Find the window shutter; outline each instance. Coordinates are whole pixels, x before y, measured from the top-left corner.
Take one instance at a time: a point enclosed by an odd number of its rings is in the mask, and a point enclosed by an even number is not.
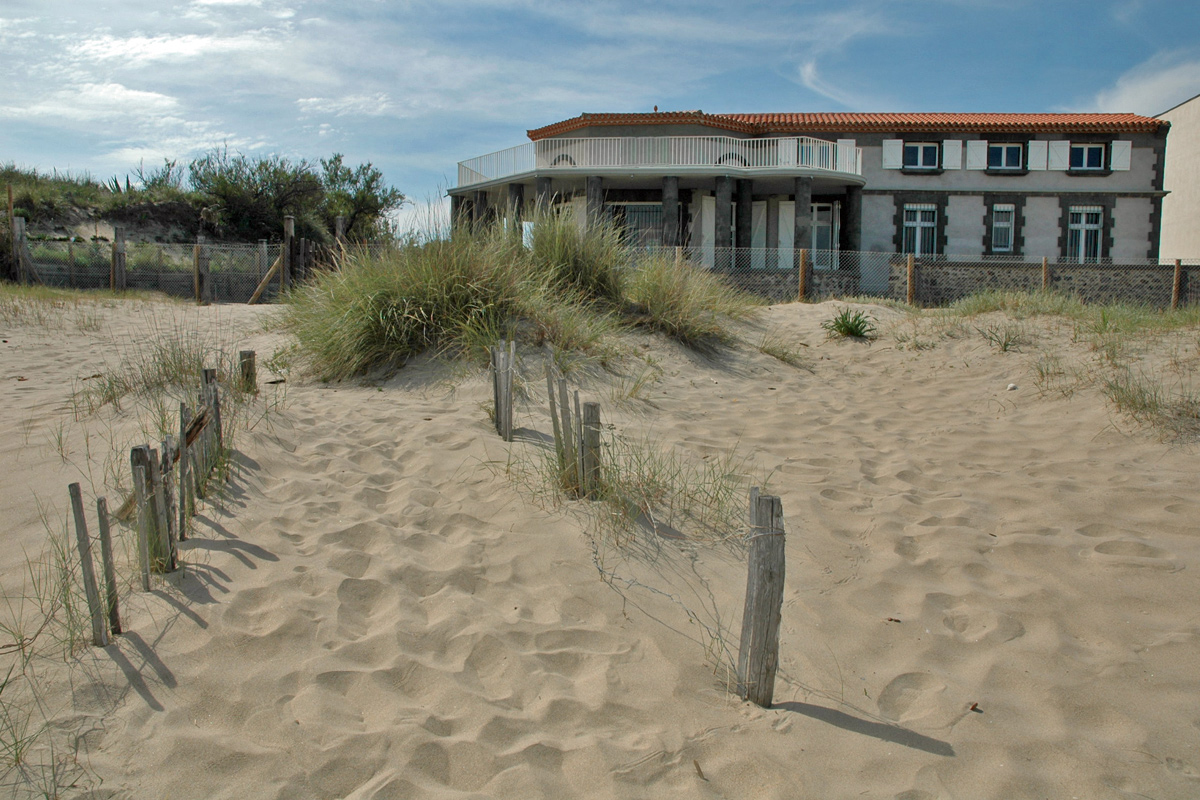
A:
[[[967,145],[966,168],[970,170],[983,170],[987,168],[988,142],[983,140],[969,140]]]
[[[901,169],[903,162],[903,140],[893,139],[883,140],[882,157],[882,169]]]
[[[1048,147],[1047,168],[1050,170],[1065,171],[1069,168],[1071,143],[1068,141],[1048,141]]]
[[[1111,155],[1110,168],[1115,171],[1126,171],[1130,169],[1131,165],[1131,141],[1117,140],[1111,143],[1110,149]]]
[[[1032,140],[1028,142],[1027,164],[1027,168],[1032,171],[1042,171],[1047,169],[1047,149],[1048,142],[1043,140]]]
[[[799,140],[795,138],[781,138],[778,143],[779,164],[781,167],[796,166],[798,156]]]
[[[962,140],[943,140],[943,163],[942,165],[944,169],[961,169],[962,165]]]
[[[837,171],[844,172],[853,173],[857,172],[857,161],[856,140],[852,139],[838,139],[836,143],[837,145],[837,163],[836,167]]]

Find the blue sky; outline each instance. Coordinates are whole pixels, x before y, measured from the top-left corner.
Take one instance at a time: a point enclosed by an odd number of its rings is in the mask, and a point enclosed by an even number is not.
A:
[[[1152,116],[1200,92],[1200,3],[1190,0],[855,0],[840,2],[636,2],[632,0],[191,0],[4,0],[0,7],[0,160],[45,169],[85,170],[102,179],[170,158],[186,159],[223,143],[242,152],[314,159],[340,151],[352,162],[371,161],[417,204],[436,198],[454,181],[457,161],[524,142],[526,130],[587,112],[701,109],[708,112],[840,111],[1131,111]]]

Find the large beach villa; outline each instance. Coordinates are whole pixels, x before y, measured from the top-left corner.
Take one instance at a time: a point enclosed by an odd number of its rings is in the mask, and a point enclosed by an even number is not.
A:
[[[529,143],[458,163],[458,184],[450,193],[456,218],[482,219],[534,201],[574,208],[582,225],[605,216],[623,226],[633,240],[647,245],[682,246],[708,256],[725,248],[752,248],[759,260],[803,247],[813,251],[814,267],[829,266],[839,250],[987,259],[1014,258],[1060,262],[1143,261],[1159,257],[1168,121],[1127,113],[818,113],[718,114],[656,111],[652,113],[586,114],[528,131]],[[863,290],[887,277],[862,274]]]

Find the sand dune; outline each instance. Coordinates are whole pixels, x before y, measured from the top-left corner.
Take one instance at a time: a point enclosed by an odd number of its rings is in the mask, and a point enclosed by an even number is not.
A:
[[[1032,376],[1036,349],[1085,366],[1097,356],[1047,323],[1031,323],[1040,339],[1028,352],[998,353],[977,335],[940,339],[932,349],[908,350],[887,334],[874,343],[827,341],[820,327],[834,304],[772,306],[747,341],[769,329],[805,343],[802,367],[788,366],[746,344],[709,359],[645,337],[649,368],[632,361],[583,383],[617,436],[674,447],[696,462],[741,453],[746,476],[781,496],[786,516],[788,571],[775,708],[759,709],[731,696],[722,664],[736,643],[746,574],[738,546],[644,537],[620,547],[596,537],[584,502],[552,503],[512,476],[539,458],[550,430],[535,353],[526,356],[532,396],[517,408],[518,441],[500,442],[486,418],[491,389],[482,375],[453,375],[433,363],[409,367],[377,385],[322,385],[289,376],[285,403],[239,437],[236,469],[223,499],[204,508],[183,554],[185,569],[152,594],[129,596],[127,636],[47,675],[47,685],[73,698],[59,713],[62,725],[84,730],[87,796],[111,798],[798,798],[1188,798],[1200,795],[1200,531],[1200,483],[1194,446],[1168,442],[1116,415],[1094,388],[1041,393]],[[82,456],[64,464],[53,439],[75,380],[90,374],[142,315],[214,331],[266,354],[285,341],[260,329],[262,310],[119,304],[92,308],[85,326],[10,323],[5,331],[1,515],[10,522],[9,541],[33,549],[41,536],[33,494],[62,506]],[[109,410],[70,426],[74,453],[86,427],[125,430],[134,423]],[[22,562],[10,545],[3,556],[4,585],[11,593]],[[621,397],[643,367],[655,377],[634,397]],[[873,307],[882,327],[904,324],[899,312]],[[1195,332],[1170,352],[1194,359]]]

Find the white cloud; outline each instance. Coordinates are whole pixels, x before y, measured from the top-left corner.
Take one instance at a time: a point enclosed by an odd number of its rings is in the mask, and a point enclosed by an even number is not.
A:
[[[175,61],[236,52],[257,52],[277,47],[274,43],[260,32],[228,37],[192,35],[163,35],[151,37],[141,36],[119,37],[106,35],[89,38],[70,46],[67,51],[72,55],[85,60],[100,61],[119,61],[125,66],[141,66],[154,61]]]
[[[154,119],[157,125],[177,124],[181,122],[175,115],[180,105],[175,98],[161,93],[131,89],[119,83],[103,83],[87,83],[57,91],[40,97],[24,105],[0,107],[0,115],[14,117],[25,116],[81,122],[90,122],[121,119],[135,115],[140,119]]]
[[[1158,114],[1200,93],[1200,56],[1193,52],[1189,53],[1177,51],[1159,54],[1122,74],[1113,85],[1098,92],[1091,100],[1073,111],[1129,112],[1147,115]]]
[[[336,116],[382,116],[395,115],[399,110],[386,93],[379,93],[372,95],[355,95],[333,98],[314,97],[310,98],[299,98],[296,103],[304,114],[328,114]]]

